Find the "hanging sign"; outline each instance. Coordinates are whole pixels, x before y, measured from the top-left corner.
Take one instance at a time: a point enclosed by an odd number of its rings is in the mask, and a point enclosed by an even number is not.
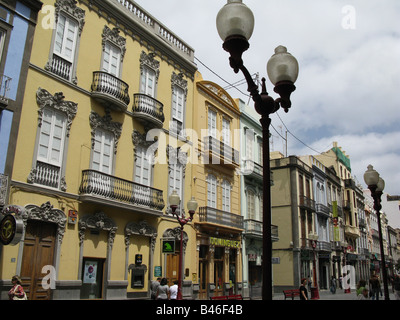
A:
[[[12,214],[8,214],[0,221],[0,240],[3,245],[16,245],[21,241],[24,229],[24,225],[21,219]]]

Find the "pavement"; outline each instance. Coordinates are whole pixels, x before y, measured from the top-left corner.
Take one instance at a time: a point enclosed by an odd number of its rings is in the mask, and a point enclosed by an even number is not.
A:
[[[320,290],[319,293],[319,299],[317,300],[358,300],[356,295],[356,291],[352,289],[350,293],[344,293],[344,290],[338,288],[335,294],[331,294],[330,290]],[[276,293],[275,293],[273,297],[273,300],[285,300],[283,293],[282,294]],[[391,291],[391,287],[389,287],[389,296],[390,300],[395,300],[395,296],[394,295]],[[384,296],[378,298],[381,300],[384,300]],[[297,298],[296,296],[295,300],[299,300],[298,296]],[[310,298],[310,294],[309,292],[309,296]],[[291,299],[286,299],[289,300]]]

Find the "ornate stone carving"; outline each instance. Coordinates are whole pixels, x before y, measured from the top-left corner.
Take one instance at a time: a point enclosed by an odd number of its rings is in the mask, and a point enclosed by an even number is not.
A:
[[[106,26],[105,25],[103,30],[102,37],[102,44],[103,50],[104,52],[106,42],[108,41],[112,43],[114,45],[121,50],[121,62],[123,61],[126,50],[126,39],[123,37],[119,35],[120,30],[116,27],[112,29]]]
[[[134,222],[132,222],[128,223],[125,228],[125,245],[128,247],[130,243],[129,237],[132,235],[139,235],[149,237],[151,238],[151,251],[154,252],[156,242],[157,234],[157,230],[153,227],[149,225],[146,221],[142,221],[138,223]]]
[[[53,223],[57,225],[57,240],[60,245],[61,243],[65,232],[65,228],[67,220],[66,216],[62,210],[58,209],[54,209],[49,201],[44,203],[40,206],[34,205],[26,205],[24,211],[22,211],[21,216],[25,226],[26,226],[28,220],[36,220]]]
[[[85,11],[77,6],[77,1],[73,0],[57,0],[54,5],[55,9],[55,13],[56,21],[57,22],[61,10],[65,12],[77,20],[78,24],[79,32],[80,35],[82,33],[83,27],[85,23],[84,19],[85,17]]]
[[[117,122],[113,122],[111,117],[110,110],[106,108],[104,117],[102,117],[98,114],[92,110],[89,117],[90,125],[92,129],[91,133],[92,139],[92,148],[94,147],[95,141],[95,133],[97,128],[101,128],[108,131],[112,132],[114,136],[114,155],[117,151],[117,147],[122,131],[122,123]]]
[[[73,119],[75,118],[77,111],[78,104],[70,101],[65,101],[64,98],[65,98],[62,92],[55,93],[55,96],[51,95],[48,91],[39,87],[37,91],[36,96],[37,103],[39,107],[38,114],[38,126],[41,127],[42,123],[43,111],[46,107],[54,109],[62,112],[67,115],[67,123],[66,127],[67,131],[66,135],[69,136],[69,134]]]
[[[143,74],[143,70],[144,66],[146,66],[154,71],[156,76],[156,83],[158,83],[159,74],[160,72],[159,70],[160,66],[160,62],[154,59],[154,58],[156,55],[156,54],[152,52],[148,54],[147,54],[143,51],[142,50],[140,57],[140,65],[141,75]]]
[[[163,238],[174,238],[176,242],[180,242],[181,236],[181,228],[179,227],[177,227],[173,229],[167,229],[163,234]],[[183,251],[185,252],[188,239],[188,236],[186,232],[184,230],[183,233]]]
[[[184,94],[185,100],[186,102],[188,89],[188,81],[183,78],[184,77],[183,73],[175,74],[177,73],[173,72],[171,78],[171,84],[172,92],[174,92],[176,85],[184,90]]]
[[[108,246],[112,247],[116,233],[117,229],[118,229],[114,221],[110,218],[103,212],[98,212],[93,215],[86,215],[80,219],[78,224],[79,228],[79,232],[80,244],[82,245],[83,241],[85,237],[85,233],[86,229],[91,229],[97,231],[105,231],[109,232],[108,241]]]

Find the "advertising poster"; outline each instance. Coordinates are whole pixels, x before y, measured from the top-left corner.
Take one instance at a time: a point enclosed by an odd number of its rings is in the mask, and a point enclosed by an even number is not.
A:
[[[83,283],[96,283],[97,266],[98,262],[96,261],[86,261],[85,264],[84,268],[84,272]]]

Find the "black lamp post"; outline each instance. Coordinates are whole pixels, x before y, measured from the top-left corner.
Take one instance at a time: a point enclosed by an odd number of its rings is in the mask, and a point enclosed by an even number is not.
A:
[[[169,197],[169,201],[172,212],[176,217],[178,222],[180,225],[180,232],[181,230],[180,239],[180,249],[178,277],[178,289],[177,300],[182,300],[182,289],[183,255],[183,230],[185,225],[189,222],[193,220],[193,217],[198,205],[196,201],[193,196],[188,202],[187,205],[190,217],[186,219],[183,213],[181,216],[175,211],[178,207],[181,200],[175,189],[172,193]]]
[[[298,63],[296,59],[288,53],[285,47],[280,46],[275,49],[275,53],[270,59],[267,64],[267,73],[271,81],[275,86],[273,90],[281,96],[275,100],[269,96],[266,90],[265,78],[262,79],[262,92],[260,93],[249,72],[243,64],[242,55],[249,47],[248,41],[252,34],[254,26],[254,16],[250,9],[240,0],[228,0],[226,5],[219,11],[216,22],[219,35],[224,42],[223,45],[224,50],[230,53],[230,65],[236,74],[240,70],[244,75],[248,85],[248,90],[254,102],[256,111],[261,115],[260,121],[262,126],[263,138],[263,245],[262,276],[262,300],[272,300],[272,251],[271,228],[271,208],[270,161],[269,138],[270,134],[269,127],[271,122],[270,115],[274,113],[281,107],[287,112],[291,105],[290,95],[295,89],[294,83],[298,75]]]
[[[378,227],[380,247],[381,256],[382,272],[383,279],[385,300],[390,300],[389,295],[387,274],[385,258],[383,245],[383,241],[381,223],[381,214],[380,210],[382,209],[381,198],[385,184],[384,180],[380,177],[378,172],[374,170],[372,165],[368,165],[368,170],[364,174],[364,180],[368,187],[371,192],[371,195],[374,201],[374,209],[377,215],[378,223]]]

